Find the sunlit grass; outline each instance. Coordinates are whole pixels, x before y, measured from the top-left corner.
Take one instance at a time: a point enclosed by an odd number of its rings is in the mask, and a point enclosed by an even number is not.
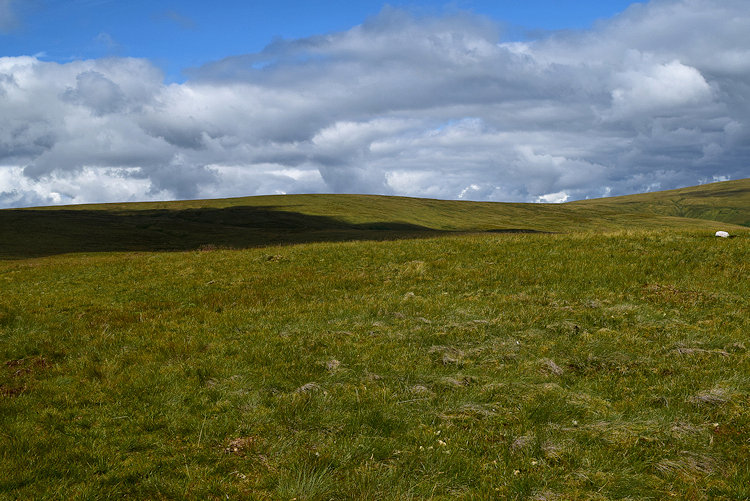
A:
[[[127,251],[164,251],[227,248],[237,249],[282,244],[360,240],[389,240],[403,238],[422,238],[466,232],[553,232],[643,230],[699,230],[709,232],[724,230],[734,234],[750,224],[747,209],[750,205],[750,178],[671,191],[559,204],[473,202],[364,195],[287,195],[187,201],[87,205],[8,210],[0,210],[0,258],[24,258],[69,253]]]
[[[741,499],[750,496],[750,355],[747,350],[750,240],[746,232],[733,239],[716,239],[707,231],[465,235],[386,242],[321,243],[253,249],[72,255],[0,262],[0,494],[11,498],[76,497],[316,499],[379,498],[486,498],[575,499],[622,498]]]

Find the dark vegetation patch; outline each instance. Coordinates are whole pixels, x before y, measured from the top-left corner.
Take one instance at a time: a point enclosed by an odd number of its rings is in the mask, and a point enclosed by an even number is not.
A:
[[[527,204],[455,201],[362,195],[293,195],[171,202],[111,204],[0,210],[0,258],[21,258],[80,252],[142,252],[247,248],[271,245],[362,240],[387,240],[428,237],[458,232],[515,233],[551,233],[577,231],[664,228],[703,228],[708,235],[716,231],[716,224],[705,219],[750,226],[750,179],[680,190],[559,204]],[[713,197],[707,202],[704,195],[732,192],[732,196]],[[721,228],[737,233],[734,224],[722,224]]]
[[[111,252],[201,250],[256,247],[284,243],[298,243],[322,241],[375,240],[425,236],[438,233],[428,228],[413,224],[393,222],[348,223],[336,218],[279,210],[269,207],[242,207],[208,208],[177,210],[56,210],[30,209],[0,211],[0,233],[7,236],[0,245],[0,256],[15,258],[78,252]]]
[[[0,396],[5,397],[15,397],[29,390],[33,383],[37,375],[45,371],[51,367],[51,363],[45,358],[41,356],[36,356],[28,358],[11,360],[5,361],[0,372]]]

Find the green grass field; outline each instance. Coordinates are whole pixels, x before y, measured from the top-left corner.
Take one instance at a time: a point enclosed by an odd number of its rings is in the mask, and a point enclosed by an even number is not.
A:
[[[628,229],[694,229],[708,231],[715,228],[733,231],[740,225],[750,226],[750,178],[675,191],[563,204],[520,204],[453,201],[362,195],[290,195],[176,202],[86,205],[7,210],[0,210],[0,258],[24,258],[65,253],[95,252],[192,250],[203,247],[248,248],[277,244],[432,237],[439,235],[470,232],[534,231],[539,232],[605,231]]]
[[[136,498],[141,499],[750,499],[750,267],[748,179],[679,191],[557,205],[490,204],[376,197],[310,195],[154,204],[88,206],[0,211],[0,228],[5,236],[0,269],[0,499]],[[716,229],[727,229],[735,238],[714,238]]]

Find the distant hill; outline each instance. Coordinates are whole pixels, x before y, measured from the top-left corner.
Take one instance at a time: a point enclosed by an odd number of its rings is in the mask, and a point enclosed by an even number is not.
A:
[[[240,248],[283,243],[427,237],[447,232],[561,232],[667,228],[742,231],[750,225],[750,178],[660,192],[556,204],[531,204],[455,201],[368,195],[286,195],[166,202],[97,204],[0,210],[0,258],[18,258],[76,252],[186,250],[212,246]]]
[[[569,205],[593,206],[620,211],[634,212],[702,219],[726,222],[750,227],[750,178],[740,180],[721,182],[672,190],[615,197],[573,202]]]

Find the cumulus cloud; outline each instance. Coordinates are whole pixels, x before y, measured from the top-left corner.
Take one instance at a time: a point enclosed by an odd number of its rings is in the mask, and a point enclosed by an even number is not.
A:
[[[258,53],[231,57],[191,70],[185,84],[163,84],[163,75],[145,59],[109,58],[58,64],[27,57],[0,57],[0,186],[0,206],[133,199],[214,197],[297,192],[350,192],[505,201],[558,201],[684,186],[715,179],[732,179],[750,176],[750,13],[742,0],[657,0],[637,5],[587,31],[558,33],[530,42],[501,43],[498,24],[467,12],[441,17],[416,17],[391,7],[350,30],[300,39],[275,41]]]
[[[648,68],[630,69],[618,75],[618,79],[622,81],[622,86],[612,90],[613,110],[616,115],[627,116],[633,114],[647,113],[653,115],[663,111],[667,113],[676,108],[681,108],[688,112],[690,105],[712,104],[713,98],[711,88],[702,75],[696,68],[685,65],[676,60],[665,64],[656,64]]]
[[[76,86],[67,89],[62,95],[62,99],[77,104],[87,107],[96,115],[102,115],[119,111],[125,103],[125,95],[117,84],[100,73],[93,71],[86,71],[76,76]]]

